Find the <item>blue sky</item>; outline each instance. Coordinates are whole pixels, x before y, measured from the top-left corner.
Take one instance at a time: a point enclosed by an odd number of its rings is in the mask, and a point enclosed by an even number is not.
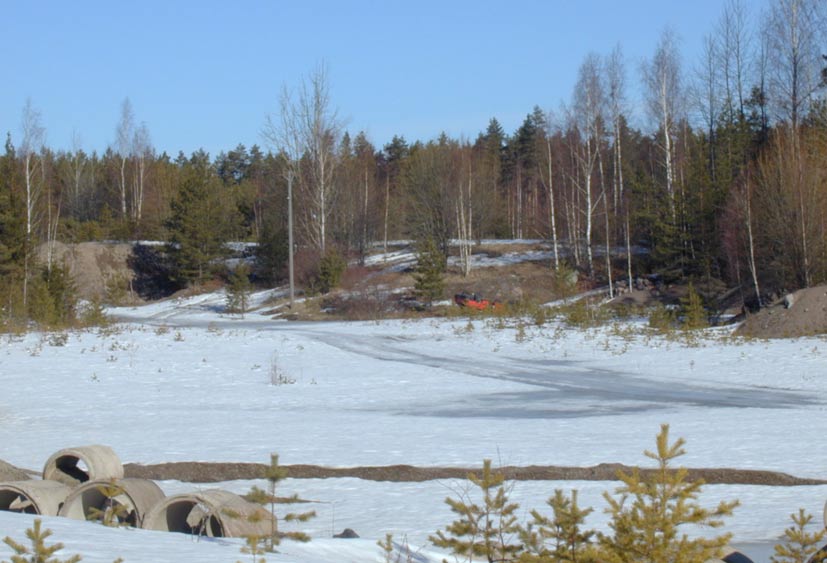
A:
[[[618,42],[626,55],[630,94],[634,97],[642,58],[650,56],[664,27],[669,26],[679,35],[685,67],[695,64],[703,36],[711,31],[723,7],[723,0],[674,1],[669,0],[491,1],[259,1],[157,1],[125,2],[71,1],[22,2],[0,1],[0,36],[5,47],[0,95],[0,129],[19,141],[20,115],[27,96],[41,112],[49,147],[68,149],[75,131],[86,151],[102,151],[113,142],[121,103],[129,96],[138,122],[146,122],[157,150],[174,154],[203,148],[213,155],[239,144],[263,144],[260,132],[267,112],[276,112],[281,85],[295,86],[323,60],[328,66],[333,104],[352,132],[364,130],[378,148],[400,133],[409,140],[434,138],[443,130],[453,136],[474,138],[495,116],[510,134],[535,105],[549,110],[570,99],[579,64],[589,51],[607,55]],[[747,2],[756,13],[765,2]]]

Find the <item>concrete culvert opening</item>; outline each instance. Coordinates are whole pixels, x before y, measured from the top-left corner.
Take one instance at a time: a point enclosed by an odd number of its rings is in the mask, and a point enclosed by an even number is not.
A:
[[[67,485],[53,481],[40,481],[31,480],[27,481],[0,483],[0,510],[29,514],[52,516],[56,516],[71,490]]]
[[[223,490],[213,489],[205,491],[169,497],[155,506],[145,518],[143,528],[150,530],[178,532],[201,536],[216,537],[266,536],[271,533],[272,515],[260,506],[249,502],[237,495]]]
[[[124,475],[123,465],[115,452],[107,446],[93,445],[65,449],[58,451],[47,460],[43,472],[43,479],[57,481],[73,487],[91,480],[100,480],[121,479]]]
[[[154,506],[165,498],[163,491],[152,481],[141,479],[124,479],[120,480],[106,480],[89,481],[72,490],[59,512],[60,516],[81,520],[103,520],[113,524],[140,527],[146,514]]]

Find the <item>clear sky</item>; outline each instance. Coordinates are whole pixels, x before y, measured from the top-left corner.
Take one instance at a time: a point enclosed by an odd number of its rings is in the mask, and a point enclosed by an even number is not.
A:
[[[630,96],[638,86],[640,61],[653,52],[660,34],[667,25],[679,35],[685,68],[696,62],[703,36],[712,30],[724,4],[723,0],[545,0],[271,1],[45,1],[0,0],[0,38],[4,47],[0,86],[0,132],[11,132],[15,144],[19,143],[21,110],[28,96],[41,112],[50,148],[71,149],[73,132],[80,137],[83,149],[101,151],[113,144],[120,105],[126,96],[131,100],[137,121],[147,123],[155,148],[173,155],[202,147],[213,155],[242,143],[264,145],[260,132],[267,112],[276,112],[281,85],[295,86],[323,60],[329,68],[332,102],[353,133],[363,129],[378,148],[399,133],[409,140],[434,138],[443,130],[452,136],[474,138],[494,116],[510,134],[536,104],[548,110],[571,98],[578,65],[589,51],[607,55],[618,42],[626,55]],[[763,0],[747,2],[754,13],[763,8]]]

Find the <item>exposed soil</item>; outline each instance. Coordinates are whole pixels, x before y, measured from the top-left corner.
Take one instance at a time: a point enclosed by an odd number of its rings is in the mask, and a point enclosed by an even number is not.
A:
[[[16,467],[1,460],[0,461],[0,481],[6,482],[27,480],[31,478],[32,474],[28,471]]]
[[[287,469],[290,479],[318,479],[350,477],[373,481],[398,482],[419,482],[444,479],[465,479],[469,473],[478,472],[480,468],[428,467],[418,467],[407,465],[371,466],[337,468],[301,464],[281,466]],[[260,479],[267,468],[266,464],[218,462],[175,462],[145,465],[130,463],[124,465],[125,477],[155,480],[176,480],[192,483],[210,483],[226,481]],[[499,468],[508,480],[525,481],[545,480],[552,481],[608,481],[617,480],[618,471],[631,472],[633,468],[620,464],[601,464],[593,467],[530,466],[519,467],[507,466]],[[702,479],[709,484],[732,484],[778,486],[802,486],[827,484],[827,480],[801,478],[780,472],[726,468],[689,468],[689,480]],[[36,477],[39,473],[19,468],[0,460],[0,482],[27,480]],[[645,474],[650,470],[641,470]]]
[[[745,321],[735,332],[740,335],[761,338],[785,338],[823,334],[827,334],[827,285],[822,285],[800,290],[780,299],[776,302],[755,314],[748,316]]]
[[[86,242],[74,244],[66,244],[57,241],[52,248],[52,259],[54,263],[68,265],[70,274],[75,283],[79,296],[85,299],[102,298],[109,292],[116,291],[127,292],[134,275],[126,263],[131,253],[132,245],[127,243]],[[38,259],[46,264],[48,247],[45,243],[38,250]]]
[[[54,261],[67,264],[80,296],[86,299],[107,297],[121,302],[129,301],[135,274],[127,264],[133,247],[127,243],[86,242],[77,244],[56,243],[52,249]],[[454,267],[445,278],[445,295],[451,295],[462,290],[472,291],[501,302],[522,301],[540,303],[557,299],[549,260],[517,262],[504,267],[476,267],[468,277],[462,277]],[[343,281],[347,291],[347,305],[334,295],[320,300],[310,300],[293,310],[293,317],[305,320],[319,320],[335,318],[379,318],[411,314],[410,310],[393,303],[375,302],[376,288],[409,288],[413,286],[411,272],[394,272],[358,267]],[[827,285],[797,291],[792,296],[792,301],[783,298],[753,315],[748,315],[736,334],[761,338],[783,338],[827,334]],[[645,308],[656,303],[676,304],[685,295],[686,287],[678,285],[629,292],[619,295],[613,302]],[[474,250],[493,256],[505,253],[539,250],[535,245],[488,245]],[[727,295],[724,287],[698,287],[706,295]],[[39,250],[41,260],[45,261],[47,248],[44,244]],[[722,302],[721,306],[728,309],[736,305]],[[580,290],[592,288],[584,286]]]
[[[418,482],[442,479],[463,479],[480,468],[415,467],[407,465],[337,468],[324,467],[315,465],[284,465],[290,478],[300,479],[353,477],[373,481],[406,482]],[[179,480],[185,482],[202,483],[261,478],[267,466],[263,464],[245,463],[178,462],[148,465],[128,464],[124,466],[126,477],[160,480]],[[630,472],[632,468],[619,464],[602,464],[590,467],[533,466],[519,467],[507,466],[499,469],[510,480],[526,481],[537,480],[565,481],[574,480],[599,481],[617,480],[618,471]],[[724,468],[708,469],[689,469],[689,478],[694,480],[699,478],[710,484],[737,484],[781,486],[823,485],[827,480],[805,479],[778,472]]]

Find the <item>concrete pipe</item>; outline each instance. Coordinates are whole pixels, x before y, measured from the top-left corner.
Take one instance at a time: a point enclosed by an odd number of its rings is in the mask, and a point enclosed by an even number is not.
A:
[[[49,481],[28,480],[0,483],[0,510],[22,513],[49,516],[56,516],[71,491],[70,487],[55,481]]]
[[[153,508],[144,519],[143,528],[149,530],[179,532],[210,537],[223,537],[266,536],[271,533],[273,521],[270,513],[259,505],[247,501],[238,495],[218,489],[211,489],[205,491],[168,497]]]
[[[827,545],[825,545],[811,556],[807,563],[822,563],[827,560]]]
[[[141,527],[145,516],[153,507],[164,499],[165,495],[155,482],[149,480],[128,478],[120,480],[102,480],[88,481],[72,490],[66,499],[58,515],[77,520],[106,520],[122,525]]]
[[[107,446],[96,445],[63,449],[57,452],[48,459],[43,469],[43,479],[57,481],[72,487],[91,480],[100,480],[121,479],[124,475],[123,465],[115,452]]]
[[[751,559],[731,546],[727,545],[721,551],[721,555],[719,558],[710,560],[708,563],[754,563]]]

